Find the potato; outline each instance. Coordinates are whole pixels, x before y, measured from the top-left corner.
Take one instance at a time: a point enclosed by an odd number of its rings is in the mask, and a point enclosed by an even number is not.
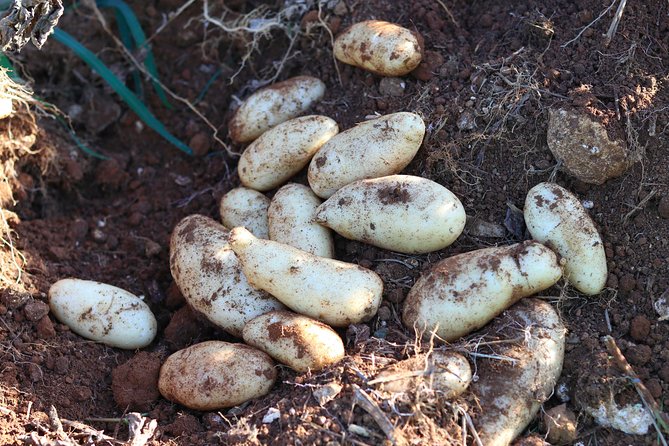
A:
[[[201,215],[192,215],[181,220],[173,230],[170,246],[170,269],[175,282],[189,304],[204,315],[213,323],[236,337],[241,337],[243,326],[250,320],[266,312],[284,308],[278,301],[268,294],[251,286],[242,271],[239,261],[228,243],[229,231],[212,219]]]
[[[317,207],[321,204],[321,200],[308,187],[298,184],[288,184],[279,189],[273,198],[268,211],[270,239],[282,243],[289,245],[321,257],[334,258],[334,244],[332,232],[327,228],[318,224],[314,220]]]
[[[149,307],[137,296],[115,286],[93,281],[70,278],[57,281],[49,289],[49,303],[51,311],[57,319],[82,337],[123,349],[136,349],[145,347],[152,342],[157,332],[157,322]]]
[[[364,242],[383,248],[408,254],[425,253],[448,247],[463,231],[466,221],[466,216],[463,206],[456,196],[443,186],[424,178],[404,175],[393,175],[374,179],[357,181],[347,185],[340,189],[318,208],[315,218],[316,222],[331,228],[344,237]]]
[[[556,256],[550,249],[535,241],[528,241],[514,245],[482,249],[454,256],[438,262],[425,274],[420,277],[410,291],[404,303],[403,320],[407,328],[436,334],[447,342],[453,341],[481,327],[521,298],[534,294],[551,286],[560,279],[562,272]]]
[[[287,365],[298,372],[317,371],[341,360],[345,354],[343,342],[337,333],[328,326],[311,318],[286,311],[273,311],[257,317],[247,323],[243,331],[243,338],[246,343],[267,353],[276,360]]]
[[[496,356],[492,358],[478,358],[477,363],[477,374],[480,379],[469,386],[480,407],[480,412],[474,418],[474,423],[483,444],[487,446],[506,446],[527,427],[537,413],[541,405],[552,395],[554,387],[560,375],[563,362],[566,330],[558,314],[550,304],[536,299],[523,299],[494,321],[486,332],[495,338],[506,341],[513,339],[516,342],[502,343],[482,352]],[[500,358],[512,358],[512,362]]]
[[[564,260],[564,271],[566,279],[579,291],[588,295],[595,295],[603,290],[608,276],[605,250],[600,236],[587,212],[577,198],[567,190],[554,183],[539,183],[528,192],[525,203],[524,214],[528,230],[533,238],[545,244],[557,252]]]
[[[422,57],[421,47],[417,38],[411,31],[393,23],[375,20],[369,20],[352,25],[336,37],[333,47],[334,55],[340,61],[347,64],[353,65],[383,76],[402,76],[412,71],[420,64]]]
[[[238,143],[250,142],[257,138],[265,132],[275,126],[298,116],[304,112],[323,97],[325,92],[325,84],[317,78],[306,76],[298,76],[269,86],[257,91],[246,99],[235,113],[229,124],[229,131],[231,139]]]
[[[308,181],[315,193],[322,198],[329,198],[339,189],[348,184],[358,180],[381,177],[398,173],[408,165],[416,154],[422,142],[425,131],[425,125],[421,117],[413,113],[399,112],[361,123],[354,127],[335,136],[323,145],[311,161],[308,171]]]
[[[269,239],[268,216],[268,210],[270,203],[270,199],[258,191],[244,187],[239,187],[231,190],[222,197],[219,208],[220,212],[221,220],[224,226],[229,229],[240,226],[245,227],[255,235],[260,238]]]
[[[281,243],[258,239],[242,227],[231,230],[230,245],[241,261],[244,273],[252,285],[270,293],[295,312],[320,320],[332,326],[342,327],[368,320],[376,314],[381,301],[383,282],[377,274],[360,266],[339,261],[320,257]]]
[[[311,159],[324,143],[338,133],[339,129],[337,123],[329,117],[313,115],[295,118],[280,124],[264,133],[249,145],[240,158],[238,165],[238,175],[243,185],[261,191],[273,189],[283,184],[308,164]]]
[[[207,341],[178,351],[167,358],[160,370],[158,385],[159,391],[166,399],[195,410],[209,411],[236,406],[254,398],[267,394],[275,382],[277,374],[274,364],[270,357],[261,351],[243,344],[236,344],[219,341]]]

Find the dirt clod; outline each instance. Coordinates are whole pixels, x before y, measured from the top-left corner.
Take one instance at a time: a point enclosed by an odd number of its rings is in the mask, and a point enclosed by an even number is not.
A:
[[[640,342],[644,342],[647,338],[650,332],[651,324],[649,320],[643,315],[638,315],[633,318],[630,323],[630,336],[636,341]]]
[[[158,353],[140,352],[121,366],[116,367],[112,372],[112,388],[114,399],[120,408],[141,411],[145,411],[149,410],[152,404],[159,398],[160,394],[158,390],[158,379],[161,363],[161,358]]]
[[[41,319],[48,314],[50,309],[48,304],[42,301],[36,300],[30,300],[24,307],[23,311],[27,320],[35,322]]]

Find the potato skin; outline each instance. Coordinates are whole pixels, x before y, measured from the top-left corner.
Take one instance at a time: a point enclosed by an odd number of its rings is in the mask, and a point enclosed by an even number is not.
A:
[[[219,205],[219,209],[222,223],[228,230],[238,226],[244,226],[255,235],[260,238],[269,238],[268,217],[268,210],[270,203],[270,199],[258,191],[244,187],[239,187],[231,190],[222,197]]]
[[[219,341],[207,341],[176,352],[167,358],[160,370],[158,386],[160,393],[167,399],[194,410],[206,411],[232,407],[254,398],[267,394],[275,382],[277,374],[272,360],[268,355],[261,351],[243,344],[236,344]]]
[[[422,143],[425,132],[425,124],[419,115],[407,112],[399,112],[361,123],[354,127],[336,135],[323,145],[311,161],[308,171],[308,181],[313,191],[321,198],[328,198],[345,185],[359,180],[382,177],[399,173],[409,164],[416,154]]]

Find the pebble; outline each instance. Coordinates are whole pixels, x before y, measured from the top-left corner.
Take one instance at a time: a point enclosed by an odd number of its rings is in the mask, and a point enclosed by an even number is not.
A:
[[[35,322],[41,319],[49,313],[49,305],[44,302],[37,300],[32,300],[26,304],[23,310],[26,318],[31,321]]]
[[[547,431],[547,439],[550,444],[569,444],[576,440],[577,436],[577,424],[575,414],[567,408],[566,404],[562,404],[545,412],[543,416],[543,421]]]
[[[393,77],[385,77],[381,79],[379,86],[379,93],[385,96],[399,97],[403,95],[406,87],[406,83],[401,78]]]

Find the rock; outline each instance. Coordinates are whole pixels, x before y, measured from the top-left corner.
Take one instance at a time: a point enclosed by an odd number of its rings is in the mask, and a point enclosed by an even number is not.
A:
[[[633,163],[624,141],[610,139],[603,125],[595,121],[589,115],[563,109],[550,109],[547,136],[548,147],[556,158],[562,162],[567,172],[582,181],[591,184],[602,184],[608,180],[622,175]]]
[[[568,444],[573,442],[577,437],[577,424],[575,415],[571,410],[567,409],[566,404],[562,404],[545,412],[543,416],[543,420],[547,433],[547,439],[550,444]]]
[[[406,84],[402,79],[395,77],[385,77],[381,79],[379,86],[379,90],[380,94],[384,96],[388,96],[399,97],[403,95],[405,90]]]
[[[469,109],[465,109],[460,115],[457,121],[457,127],[461,130],[472,130],[477,127],[473,110]]]
[[[505,227],[499,224],[486,221],[476,217],[468,216],[464,232],[470,236],[479,237],[502,238],[506,236],[507,232]]]
[[[39,321],[41,319],[49,313],[49,305],[44,302],[37,300],[32,300],[26,304],[23,310],[26,318],[27,319],[33,322]]]
[[[665,195],[659,202],[658,211],[659,216],[664,219],[669,219],[669,195]]]
[[[595,422],[602,427],[608,427],[619,430],[627,434],[636,435],[647,435],[650,426],[653,424],[653,418],[649,411],[641,404],[630,404],[620,408],[613,400],[607,402],[603,402],[596,408],[587,406],[584,408],[587,413],[594,418]]]

